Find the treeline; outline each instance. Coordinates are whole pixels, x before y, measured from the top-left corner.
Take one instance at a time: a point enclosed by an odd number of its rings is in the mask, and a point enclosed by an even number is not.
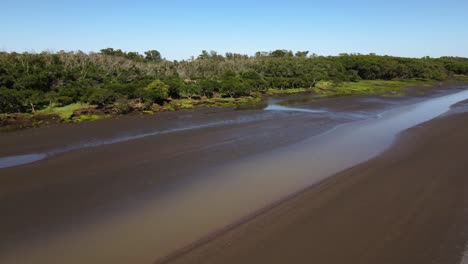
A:
[[[151,50],[142,54],[107,48],[97,53],[70,52],[14,53],[0,52],[0,112],[32,112],[50,105],[60,106],[78,102],[86,102],[103,107],[111,107],[115,105],[131,105],[137,103],[148,106],[154,103],[162,104],[170,98],[233,97],[258,94],[270,88],[288,89],[293,88],[312,88],[321,80],[330,81],[337,85],[341,82],[380,79],[384,80],[413,78],[442,80],[456,74],[468,75],[468,59],[455,57],[429,58],[406,58],[386,56],[351,54],[342,54],[338,56],[319,56],[303,51],[276,50],[271,52],[258,52],[253,56],[234,53],[219,54],[213,51],[203,51],[198,57],[180,61],[165,60],[157,50]]]

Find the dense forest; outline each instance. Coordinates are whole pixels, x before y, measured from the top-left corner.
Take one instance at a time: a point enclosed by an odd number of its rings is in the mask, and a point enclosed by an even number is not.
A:
[[[236,97],[259,94],[270,88],[286,89],[297,88],[313,88],[319,81],[328,80],[338,87],[343,82],[364,80],[425,79],[442,80],[454,75],[468,75],[468,59],[455,57],[429,58],[406,58],[386,56],[351,54],[341,54],[337,56],[319,56],[303,51],[276,50],[271,52],[258,52],[253,56],[231,53],[221,55],[216,52],[203,51],[198,57],[180,61],[165,60],[157,50],[151,50],[142,54],[107,48],[98,53],[70,52],[14,53],[0,52],[0,113],[23,112],[34,112],[49,105],[62,106],[78,102],[84,102],[101,107],[143,105],[143,108],[152,104],[162,104],[169,99],[187,98]]]

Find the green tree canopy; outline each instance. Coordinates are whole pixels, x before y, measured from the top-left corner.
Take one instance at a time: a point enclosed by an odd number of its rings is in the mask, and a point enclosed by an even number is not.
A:
[[[160,104],[162,104],[168,98],[169,94],[169,85],[168,85],[161,80],[156,80],[152,82],[145,88],[146,96],[147,98],[153,102]]]
[[[160,52],[156,50],[149,50],[145,52],[144,51],[145,57],[145,59],[148,61],[156,62],[160,62],[162,59]]]

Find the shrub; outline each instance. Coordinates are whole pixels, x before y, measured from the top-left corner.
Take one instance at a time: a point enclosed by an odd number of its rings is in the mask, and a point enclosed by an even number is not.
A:
[[[116,94],[112,91],[105,89],[96,89],[96,90],[92,92],[90,96],[88,98],[88,102],[91,104],[97,105],[99,107],[105,107],[109,105],[110,105],[116,101]]]
[[[24,99],[23,99],[18,91],[13,89],[9,89],[1,86],[0,91],[0,112],[2,113],[6,113],[21,112],[23,109],[23,103]]]
[[[160,80],[156,80],[152,82],[144,89],[146,93],[146,94],[145,98],[150,100],[152,102],[162,105],[169,95],[169,87],[167,84]]]
[[[116,113],[120,114],[124,114],[128,113],[132,110],[130,105],[130,101],[128,99],[124,98],[120,98],[116,100],[116,101],[113,105],[113,109]]]
[[[184,85],[180,91],[180,96],[183,97],[191,99],[196,96],[198,96],[200,95],[202,90],[201,89],[200,85],[195,83],[190,83],[185,85]]]

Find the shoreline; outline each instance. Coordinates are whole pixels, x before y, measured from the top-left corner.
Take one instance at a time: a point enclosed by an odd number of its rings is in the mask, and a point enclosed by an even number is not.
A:
[[[359,248],[359,241],[366,238],[354,237],[358,246],[348,252],[346,248],[336,248],[340,253],[343,249],[345,254],[327,255],[313,252],[318,249],[332,253],[333,248],[328,248],[314,237],[318,233],[323,234],[320,238],[325,240],[327,235],[335,238],[330,240],[340,241],[340,233],[333,233],[331,229],[320,233],[320,229],[328,227],[313,226],[314,218],[322,218],[322,224],[327,226],[327,219],[319,213],[324,210],[335,211],[335,218],[328,219],[334,223],[340,216],[340,211],[351,209],[341,209],[327,205],[331,200],[342,199],[342,205],[347,199],[342,192],[354,188],[364,181],[371,181],[370,176],[389,173],[382,171],[381,166],[390,163],[394,167],[399,167],[398,162],[419,153],[424,146],[434,139],[434,135],[445,136],[455,128],[461,128],[468,133],[468,126],[462,124],[468,117],[466,102],[458,107],[465,108],[464,111],[453,109],[448,113],[437,118],[402,132],[390,149],[370,160],[350,168],[301,191],[291,195],[223,229],[164,258],[158,260],[154,263],[285,263],[284,261],[300,262],[341,263],[347,259],[363,259],[358,263],[429,263],[428,261],[436,259],[441,263],[449,263],[458,264],[465,251],[465,244],[468,240],[468,228],[463,227],[468,223],[468,216],[463,210],[468,204],[468,195],[460,196],[460,201],[450,200],[458,205],[459,211],[450,211],[455,215],[449,225],[443,226],[441,216],[437,215],[439,225],[425,225],[426,231],[436,227],[440,230],[438,234],[449,242],[435,242],[436,238],[426,234],[423,239],[413,236],[406,239],[396,239],[390,240],[396,247],[381,251],[371,256],[362,257],[364,248]],[[423,250],[415,253],[398,246],[400,242],[409,247],[418,248],[418,243],[438,248],[436,256],[430,256],[431,250]],[[398,230],[401,236],[405,232],[423,234],[413,225],[413,230]],[[375,185],[368,184],[360,189],[377,189],[378,182],[373,181]],[[452,138],[448,147],[461,148],[461,153],[465,147],[452,145],[458,140]],[[365,233],[366,225],[359,228],[341,230],[350,233],[360,229]],[[413,173],[418,173],[418,167],[410,165],[405,168]],[[353,213],[346,218],[355,224],[357,220]],[[456,164],[463,163],[464,154],[460,154]],[[457,180],[467,183],[459,173]],[[386,233],[381,229],[375,227],[374,232]],[[429,164],[433,157],[428,154],[428,162],[423,164]],[[298,232],[288,236],[291,229]],[[373,195],[379,195],[379,191],[373,190]],[[417,241],[413,244],[407,244],[410,240]],[[442,132],[436,130],[445,125]],[[386,186],[381,192],[389,192]],[[458,131],[458,138],[464,134]],[[373,236],[372,232],[368,231],[368,236]],[[370,209],[367,215],[373,215]],[[441,205],[437,210],[444,210]],[[309,209],[313,214],[306,214]],[[301,234],[310,233],[308,237]],[[353,192],[359,196],[361,192]],[[311,243],[316,246],[307,247]],[[406,254],[398,254],[398,250]],[[464,191],[457,191],[461,195]],[[431,171],[426,169],[426,173]]]
[[[319,100],[336,97],[357,96],[388,96],[392,97],[419,96],[423,96],[435,89],[438,89],[455,85],[466,84],[466,81],[454,79],[445,80],[441,82],[433,80],[397,80],[387,81],[377,80],[374,86],[375,91],[371,89],[362,91],[347,87],[340,88],[324,87],[317,87],[309,89],[302,88],[281,90],[277,89],[270,89],[259,96],[246,96],[235,98],[187,99],[176,99],[155,108],[155,110],[136,110],[125,113],[113,113],[108,109],[98,109],[94,106],[89,105],[85,108],[68,109],[66,113],[40,110],[36,113],[0,113],[0,133],[12,133],[19,131],[37,128],[58,126],[73,123],[78,123],[108,119],[116,119],[129,116],[139,116],[152,115],[170,112],[177,112],[184,110],[200,111],[204,109],[254,109],[264,106],[266,98],[273,97],[281,97],[299,95],[315,95],[315,100]],[[388,84],[396,84],[402,81],[401,87],[387,88],[381,88],[379,82],[383,82]],[[372,81],[361,81],[353,84],[358,84],[372,83]],[[61,108],[67,108],[67,106]]]
[[[79,149],[119,143],[147,137],[195,129],[200,129],[255,121],[264,121],[272,118],[260,113],[270,110],[281,110],[322,114],[333,114],[334,110],[343,120],[335,123],[339,123],[362,119],[364,115],[352,113],[354,108],[359,111],[366,110],[372,112],[379,109],[392,109],[391,105],[385,108],[385,104],[399,104],[400,106],[426,98],[434,98],[444,94],[456,93],[459,86],[455,84],[449,84],[437,87],[432,87],[416,86],[406,92],[413,94],[405,97],[390,98],[379,96],[362,95],[329,97],[319,100],[309,94],[299,94],[273,98],[262,101],[269,106],[262,110],[256,109],[244,109],[240,112],[236,109],[218,108],[180,109],[182,111],[161,113],[161,115],[150,115],[142,116],[130,115],[119,118],[108,119],[95,125],[88,122],[81,124],[69,124],[70,126],[43,127],[32,130],[21,130],[16,133],[0,134],[0,143],[6,145],[4,151],[0,150],[0,168],[12,167],[6,163],[13,159],[18,159],[15,166],[34,162]],[[61,134],[73,132],[73,125],[77,127],[96,127],[90,132],[81,131],[87,135],[81,136],[78,142],[73,143],[76,139],[69,140],[62,143],[56,142],[55,147],[51,147],[46,151],[37,151],[36,143],[29,140],[21,143],[24,147],[23,151],[10,151],[18,148],[10,144],[22,137],[36,140],[31,135],[45,137],[50,136],[44,131],[58,131],[62,130]],[[98,130],[103,129],[116,124],[130,122],[139,127],[136,134],[128,133],[132,130],[122,133],[104,133]],[[191,125],[185,127],[175,126],[173,120],[181,117],[194,119]],[[158,122],[167,123],[160,129],[154,129],[152,125],[144,124],[144,119],[148,122]],[[361,102],[357,105],[351,104],[351,108],[344,102]],[[291,105],[289,104],[300,106],[287,108],[282,105]],[[420,89],[424,89],[424,96],[421,98]],[[211,122],[209,117],[203,115],[212,115]],[[224,115],[229,119],[219,118]],[[347,111],[350,116],[345,117]],[[379,116],[383,114],[373,112]],[[94,139],[89,141],[86,137]],[[5,155],[5,151],[10,155]]]

